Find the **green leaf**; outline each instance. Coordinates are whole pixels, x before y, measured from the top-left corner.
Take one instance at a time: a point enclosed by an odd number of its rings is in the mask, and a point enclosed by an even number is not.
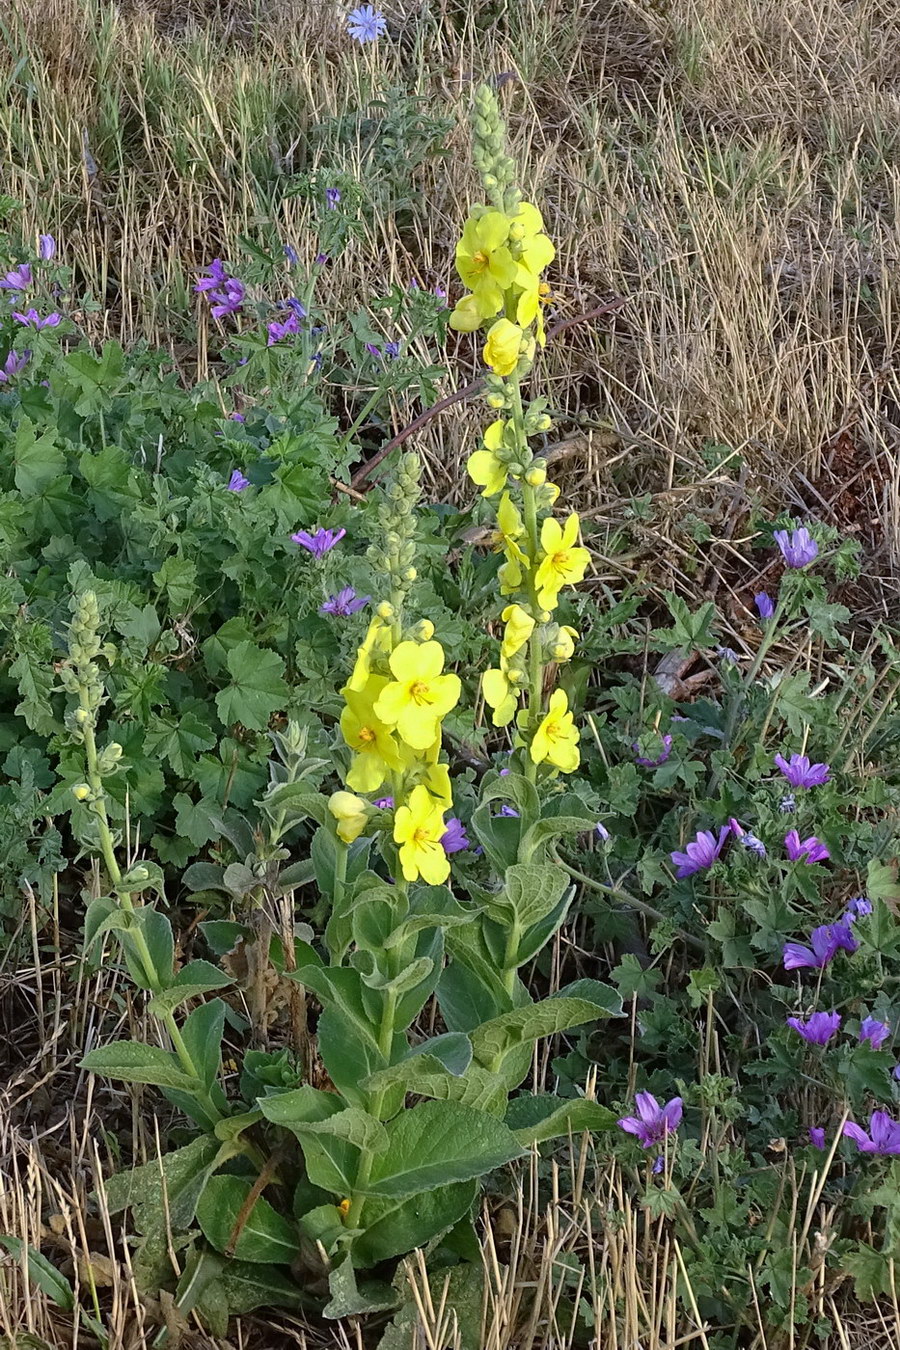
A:
[[[281,1127],[293,1130],[295,1127],[325,1120],[346,1108],[338,1095],[320,1090],[306,1084],[296,1089],[259,1099],[259,1108],[267,1120]]]
[[[519,863],[507,869],[504,879],[504,895],[500,897],[511,908],[513,916],[524,930],[544,919],[560,902],[569,885],[568,877],[561,869],[551,864],[531,863]]]
[[[311,1308],[316,1307],[316,1300],[308,1294],[293,1280],[276,1268],[255,1265],[237,1260],[230,1260],[225,1265],[217,1283],[222,1289],[227,1307],[232,1316],[250,1312],[260,1307]]]
[[[37,438],[33,422],[26,416],[19,422],[13,447],[14,477],[16,487],[24,498],[38,496],[46,486],[61,476],[66,466],[65,455],[57,448],[55,432],[51,429]]]
[[[433,1056],[421,1055],[402,1061],[372,1075],[362,1084],[368,1091],[382,1091],[391,1087],[402,1086],[404,1091],[441,1101],[452,1101],[485,1113],[502,1118],[506,1110],[508,1089],[504,1079],[478,1065],[471,1064],[462,1075],[453,1074]]]
[[[351,1258],[347,1257],[330,1269],[328,1280],[330,1299],[321,1312],[324,1317],[332,1319],[390,1310],[397,1306],[399,1296],[392,1287],[381,1282],[369,1281],[358,1285]]]
[[[284,662],[277,653],[263,649],[248,641],[241,641],[227,653],[227,665],[233,681],[216,695],[216,705],[220,716],[226,727],[238,722],[250,730],[265,730],[272,713],[284,707],[289,694],[288,688],[283,678]]]
[[[166,594],[170,610],[175,614],[184,614],[192,603],[197,591],[197,566],[191,561],[175,554],[165,559],[159,570],[154,574],[153,579],[157,586]]]
[[[352,1242],[351,1257],[355,1266],[363,1268],[371,1267],[388,1258],[409,1252],[448,1231],[470,1211],[479,1187],[476,1180],[470,1180],[447,1185],[409,1197],[374,1197],[367,1199],[362,1215],[365,1231]]]
[[[178,973],[173,984],[150,1000],[148,1009],[154,1016],[163,1017],[189,1000],[233,984],[234,980],[210,963],[202,960],[196,960],[189,963]]]
[[[510,1010],[469,1032],[475,1058],[480,1063],[493,1071],[498,1071],[511,1051],[543,1037],[558,1033],[608,1015],[608,1009],[586,999],[557,997]]]
[[[0,1234],[0,1244],[21,1262],[24,1253],[28,1281],[35,1285],[58,1306],[67,1311],[73,1310],[75,1303],[74,1292],[69,1282],[40,1251],[25,1243],[17,1236]]]
[[[176,1089],[189,1093],[197,1093],[201,1086],[198,1079],[187,1074],[180,1066],[175,1056],[159,1048],[132,1041],[120,1041],[89,1052],[81,1061],[80,1067],[107,1077],[131,1082]]]
[[[596,1102],[580,1098],[562,1100],[551,1095],[517,1097],[510,1102],[505,1122],[514,1133],[519,1143],[525,1147],[554,1138],[577,1134],[583,1131],[608,1131],[616,1126],[616,1116],[614,1112]]]
[[[144,750],[147,756],[168,761],[177,776],[183,778],[190,776],[198,753],[216,746],[217,736],[195,714],[188,712],[179,719],[173,717],[153,717],[145,733]]]
[[[890,903],[890,907],[896,910],[900,897],[900,884],[898,884],[898,864],[894,861],[886,863],[873,859],[867,864],[866,896],[874,901],[879,899]]]
[[[454,1182],[479,1177],[520,1155],[521,1148],[507,1127],[495,1117],[452,1102],[430,1101],[402,1112],[386,1125],[388,1140],[386,1149],[376,1157],[369,1180],[364,1189],[364,1194],[397,1197],[415,1195]]]
[[[104,1185],[105,1197],[110,1213],[115,1214],[129,1207],[133,1208],[135,1228],[145,1237],[157,1233],[164,1235],[169,1224],[175,1232],[189,1227],[193,1220],[197,1199],[207,1177],[221,1159],[220,1143],[208,1136],[200,1136],[187,1145],[141,1166],[109,1178]]]
[[[182,1035],[193,1063],[200,1073],[201,1078],[207,1090],[211,1090],[217,1078],[221,1063],[221,1044],[223,1035],[226,1009],[223,1000],[211,999],[193,1010],[182,1024]]]
[[[240,1177],[221,1175],[209,1178],[195,1210],[197,1221],[205,1237],[217,1251],[251,1263],[290,1264],[299,1254],[298,1236],[292,1224],[274,1209],[264,1196],[257,1197],[233,1248],[229,1247],[236,1223],[252,1189],[250,1181]]]
[[[575,835],[582,834],[592,829],[595,823],[594,818],[585,816],[549,816],[538,821],[524,834],[520,848],[520,857],[527,861],[531,859],[536,852],[554,839],[567,835]]]

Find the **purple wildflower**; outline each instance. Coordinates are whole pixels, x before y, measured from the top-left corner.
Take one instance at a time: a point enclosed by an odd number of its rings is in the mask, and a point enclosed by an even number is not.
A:
[[[785,562],[790,569],[802,569],[812,562],[818,555],[818,546],[806,527],[800,527],[790,533],[786,530],[776,531],[773,537],[781,552]]]
[[[823,1046],[835,1035],[841,1024],[841,1015],[834,1011],[830,1013],[820,1012],[813,1013],[807,1021],[794,1017],[787,1018],[787,1025],[796,1031],[807,1043]]]
[[[716,655],[722,660],[734,664],[738,664],[741,659],[738,653],[731,648],[726,646],[721,646],[716,649]]]
[[[381,355],[380,350],[377,345],[366,342],[365,347],[369,354],[376,358]]]
[[[774,763],[792,788],[809,788],[823,785],[830,780],[830,767],[825,763],[811,763],[808,756],[793,753],[788,762],[780,753],[774,757]]]
[[[317,558],[321,558],[331,550],[346,534],[345,527],[335,531],[319,528],[313,535],[303,529],[291,535],[291,540],[301,546]]]
[[[900,1082],[900,1064],[895,1066],[892,1072],[892,1076],[896,1081]]]
[[[249,479],[244,476],[240,469],[235,468],[232,473],[229,481],[227,485],[227,489],[232,492],[237,493],[241,492],[250,485]]]
[[[760,618],[765,620],[771,618],[774,613],[775,606],[771,597],[766,592],[762,592],[755,595],[754,600]]]
[[[0,278],[0,289],[19,291],[27,289],[32,283],[32,272],[30,264],[23,263],[8,271],[3,278]]]
[[[732,832],[740,841],[743,846],[762,859],[767,856],[767,851],[763,842],[750,832],[745,830],[733,816],[728,823]]]
[[[297,251],[292,245],[288,243],[283,246],[284,257],[290,266],[296,266],[299,262],[299,255]]]
[[[661,1154],[655,1159],[650,1171],[655,1175],[659,1174],[663,1171],[664,1165],[664,1158]]]
[[[701,870],[712,866],[718,857],[730,832],[728,826],[722,826],[717,837],[710,831],[698,831],[694,840],[688,843],[684,851],[673,851],[670,855],[672,863],[676,865],[676,878],[681,879],[694,874]]]
[[[783,945],[783,963],[786,970],[806,968],[820,969],[827,965],[842,948],[852,954],[859,946],[848,925],[843,923],[838,923],[833,925],[823,925],[814,929],[810,936],[810,946],[789,942]]]
[[[320,252],[314,256],[314,264],[321,266],[328,262],[329,258],[328,253]]]
[[[353,587],[345,587],[336,594],[329,597],[319,608],[319,613],[342,617],[348,617],[357,612],[368,604],[371,598],[370,596],[358,596]]]
[[[825,1130],[821,1127],[810,1127],[808,1132],[811,1143],[819,1150],[824,1150],[825,1146]]]
[[[828,848],[814,834],[801,842],[797,829],[787,833],[784,842],[788,857],[792,862],[802,861],[809,865],[821,862],[829,858],[830,854]]]
[[[398,358],[400,354],[400,343],[392,341],[386,343],[384,349],[384,355],[393,361]]]
[[[846,913],[846,917],[849,922],[853,922],[857,919],[870,915],[873,911],[872,903],[865,897],[856,897],[849,901]]]
[[[279,302],[279,308],[285,308],[289,309],[300,318],[307,318],[307,310],[301,301],[296,296],[291,296]]]
[[[639,1115],[620,1119],[616,1122],[620,1128],[638,1138],[645,1149],[663,1142],[667,1135],[676,1131],[682,1119],[683,1104],[681,1097],[675,1097],[661,1107],[656,1098],[649,1092],[636,1093],[635,1103]]]
[[[635,763],[642,767],[653,768],[661,766],[670,756],[673,739],[672,734],[668,733],[661,737],[656,737],[657,743],[661,746],[659,754],[654,758],[646,757],[636,754]],[[632,747],[635,751],[639,751],[641,747],[639,742],[634,742]]]
[[[333,188],[327,188],[325,194],[327,207],[330,209],[336,209],[341,200],[341,193],[340,189],[332,187]]]
[[[229,414],[229,420],[242,424],[246,421],[245,415],[238,411],[234,411]]]
[[[796,799],[792,793],[787,793],[782,799],[778,807],[782,813],[789,814],[794,812],[796,808]]]
[[[437,298],[444,300],[447,298],[447,292],[445,286],[444,288],[439,282],[434,288],[434,293]]]
[[[205,276],[201,274],[194,288],[195,292],[200,293],[222,288],[230,278],[221,260],[216,258],[203,270],[209,274]]]
[[[5,383],[23,371],[31,356],[31,350],[24,350],[21,355],[10,349],[0,371],[0,383]]]
[[[880,1050],[884,1042],[890,1035],[890,1026],[872,1017],[866,1017],[861,1023],[858,1037],[861,1044],[867,1041],[874,1050]]]
[[[883,1111],[876,1111],[870,1116],[869,1135],[858,1125],[853,1122],[846,1122],[843,1127],[843,1135],[854,1140],[860,1152],[887,1155],[900,1154],[900,1122],[895,1121]]]
[[[13,311],[13,316],[21,325],[33,327],[38,330],[45,328],[54,328],[60,324],[62,316],[54,311],[42,319],[35,308],[30,308],[24,313]]]
[[[49,261],[54,258],[56,251],[56,242],[54,237],[50,234],[41,234],[39,237],[39,257],[44,261]]]
[[[293,310],[283,322],[272,321],[267,325],[268,335],[267,346],[272,346],[286,337],[299,333],[299,315]]]
[[[228,278],[221,290],[210,290],[209,297],[211,303],[211,313],[214,318],[220,319],[238,312],[242,306],[246,293],[246,289],[243,283],[236,278]]]
[[[610,834],[607,828],[602,822],[598,822],[595,826],[595,832],[598,838],[603,842],[607,842],[610,838]]]
[[[369,4],[358,7],[350,12],[347,18],[347,29],[349,36],[363,45],[375,41],[386,32],[386,20],[384,15]]]
[[[507,803],[503,803],[498,814],[502,817],[513,818],[520,818],[520,813]]]
[[[446,829],[440,841],[445,853],[449,855],[468,849],[470,842],[463,824],[457,817],[450,817],[446,823]]]

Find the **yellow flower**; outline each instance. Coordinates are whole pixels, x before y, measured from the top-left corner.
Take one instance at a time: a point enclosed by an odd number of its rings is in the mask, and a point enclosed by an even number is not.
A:
[[[470,216],[465,225],[462,238],[456,248],[456,266],[461,279],[470,290],[483,318],[488,318],[496,314],[503,306],[504,299],[503,292],[512,284],[517,272],[517,266],[507,246],[510,223],[508,218],[500,211],[488,211],[476,219]]]
[[[374,710],[377,717],[387,725],[395,725],[402,740],[414,749],[426,749],[439,738],[439,722],[458,702],[462,685],[456,674],[442,674],[444,654],[439,642],[433,640],[420,644],[404,640],[394,650],[388,663],[395,680],[387,684],[375,703]]]
[[[495,726],[506,726],[515,716],[519,696],[520,670],[511,667],[506,658],[501,655],[499,668],[492,668],[485,671],[482,677],[482,690],[485,700],[493,712],[492,721]]]
[[[482,326],[484,320],[478,300],[475,295],[466,295],[459,300],[451,314],[449,321],[450,327],[456,331],[463,332],[473,332]]]
[[[440,842],[446,829],[440,804],[434,801],[424,786],[420,785],[413,789],[408,804],[397,809],[394,820],[394,840],[400,845],[399,856],[404,878],[408,881],[415,881],[420,877],[429,884],[439,885],[446,881],[450,873],[450,863]]]
[[[482,496],[487,497],[494,495],[505,487],[509,468],[497,457],[496,452],[502,446],[506,423],[501,419],[493,422],[486,429],[483,436],[484,448],[472,453],[467,462],[467,472],[474,483],[483,488]]]
[[[358,649],[357,658],[346,688],[360,693],[365,687],[370,677],[372,656],[377,650],[386,651],[390,640],[390,634],[383,618],[377,615],[371,621],[363,642]]]
[[[589,551],[575,543],[578,536],[579,520],[577,513],[571,513],[563,529],[553,517],[545,518],[541,530],[541,545],[544,555],[535,579],[538,590],[538,602],[543,608],[552,609],[556,606],[559,591],[567,584],[575,584],[583,579],[590,557]]]
[[[439,760],[442,743],[439,735],[433,745],[423,752],[407,746],[401,748],[401,763],[404,773],[410,775],[413,782],[420,781],[446,811],[452,807],[452,790],[448,764]]]
[[[581,760],[578,746],[579,734],[573,723],[573,714],[568,710],[567,697],[563,690],[557,688],[551,696],[548,711],[538,728],[530,746],[531,759],[536,763],[547,761],[564,772],[574,772]]]
[[[374,703],[389,681],[384,676],[370,676],[363,690],[355,691],[348,686],[342,691],[346,705],[341,714],[340,727],[345,742],[355,753],[346,780],[348,787],[358,792],[370,793],[380,787],[391,770],[399,767],[400,763],[398,748],[388,727],[377,718],[374,712]]]
[[[518,604],[513,604],[504,609],[501,616],[506,626],[504,637],[501,646],[501,656],[508,659],[515,655],[526,645],[535,627],[535,619]]]
[[[522,329],[504,317],[493,324],[489,330],[483,353],[484,361],[498,376],[506,376],[512,373],[518,363],[523,334]]]
[[[337,822],[337,834],[346,844],[351,844],[365,831],[368,820],[368,804],[353,793],[342,791],[336,791],[330,796],[328,809]]]
[[[551,650],[551,656],[554,661],[561,663],[570,660],[574,653],[575,643],[579,636],[577,630],[568,626],[563,626],[559,628],[556,640]]]

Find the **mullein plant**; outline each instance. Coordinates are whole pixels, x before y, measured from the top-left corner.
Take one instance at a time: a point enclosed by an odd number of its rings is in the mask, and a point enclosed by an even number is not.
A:
[[[289,806],[291,823],[314,822],[307,857],[280,875],[316,881],[321,899],[310,911],[321,931],[296,933],[294,961],[284,952],[283,973],[315,997],[319,1007],[311,1072],[300,1054],[247,1050],[236,1093],[226,1096],[220,1078],[225,999],[201,1001],[179,1027],[174,1010],[227,983],[206,961],[175,971],[170,928],[153,904],[134,905],[132,885],[162,887],[160,871],[138,863],[123,879],[117,867],[94,736],[103,696],[97,604],[91,600],[89,664],[74,647],[66,685],[89,710],[84,737],[88,781],[74,792],[92,814],[83,841],[99,851],[113,895],[93,903],[87,919],[90,944],[115,928],[132,975],[160,1012],[173,1049],[125,1042],[92,1051],[84,1066],[127,1081],[156,1083],[207,1132],[207,1146],[196,1140],[162,1160],[182,1228],[201,1232],[207,1271],[240,1264],[240,1281],[217,1275],[192,1307],[217,1328],[239,1282],[243,1312],[254,1305],[248,1263],[255,1264],[258,1302],[289,1302],[329,1291],[324,1313],[335,1317],[393,1305],[395,1289],[357,1280],[357,1274],[472,1222],[481,1177],[542,1141],[587,1129],[614,1129],[615,1113],[587,1098],[514,1093],[528,1076],[538,1041],[622,1011],[616,991],[589,978],[537,999],[520,974],[564,923],[574,890],[550,851],[560,835],[589,832],[597,822],[581,798],[550,781],[578,765],[578,735],[561,689],[544,701],[545,666],[570,656],[576,635],[553,620],[562,586],[582,578],[589,556],[577,543],[577,517],[562,524],[548,513],[556,495],[527,441],[547,423],[542,401],[523,407],[520,388],[541,335],[541,270],[553,255],[535,208],[523,206],[513,186],[493,95],[481,90],[476,117],[476,152],[495,205],[471,216],[459,257],[471,257],[472,296],[458,310],[487,324],[491,396],[501,414],[472,463],[501,497],[497,528],[506,531],[501,579],[506,629],[498,667],[484,676],[498,726],[516,722],[516,753],[508,768],[486,772],[471,822],[483,854],[473,866],[453,868],[466,834],[454,816],[452,766],[444,752],[443,722],[475,690],[449,669],[438,631],[414,610],[420,464],[414,453],[401,456],[381,498],[372,548],[371,618],[343,690],[335,752],[343,784],[328,796],[311,787],[300,769],[278,779],[258,805],[265,819],[277,817],[264,864],[285,861],[282,807]],[[172,1215],[141,1205],[144,1243],[165,1242]],[[302,1296],[289,1277],[302,1267],[306,1276]],[[190,1261],[181,1282],[194,1300]]]

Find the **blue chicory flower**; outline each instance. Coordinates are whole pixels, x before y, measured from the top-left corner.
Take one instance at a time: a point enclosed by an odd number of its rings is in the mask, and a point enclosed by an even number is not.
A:
[[[369,4],[358,7],[350,12],[347,18],[347,30],[351,38],[362,44],[376,41],[386,30],[386,20],[384,15]]]
[[[818,1012],[811,1015],[805,1022],[801,1019],[796,1017],[790,1017],[786,1019],[787,1025],[796,1031],[806,1041],[810,1044],[824,1046],[837,1032],[841,1023],[841,1015],[835,1011],[830,1013]]]
[[[446,829],[440,841],[445,853],[449,855],[468,849],[470,844],[465,827],[457,817],[450,817],[446,823]]]
[[[331,550],[346,534],[346,529],[342,528],[336,531],[319,528],[313,535],[303,529],[291,535],[291,540],[301,546],[317,558],[321,558]]]
[[[49,261],[54,258],[56,251],[56,242],[54,237],[50,234],[41,234],[39,237],[39,256],[42,261]]]
[[[228,490],[235,493],[240,493],[250,485],[250,480],[244,476],[240,469],[235,468],[232,473],[229,481],[227,485]]]
[[[775,606],[771,597],[765,592],[761,592],[755,595],[754,600],[760,618],[765,620],[771,618],[774,613]]]
[[[681,1097],[675,1097],[662,1107],[653,1095],[647,1092],[636,1093],[635,1103],[639,1115],[619,1119],[616,1124],[624,1131],[637,1137],[644,1148],[649,1148],[662,1142],[668,1134],[677,1131],[682,1118],[683,1104]]]
[[[809,788],[823,785],[830,781],[830,769],[827,763],[811,763],[808,756],[793,753],[788,761],[779,753],[774,758],[774,763],[793,789]]]
[[[858,1038],[861,1044],[867,1042],[875,1050],[879,1050],[890,1035],[890,1026],[870,1016],[861,1021]]]
[[[357,612],[370,602],[371,596],[358,596],[354,589],[348,586],[326,600],[319,608],[319,613],[342,617],[347,617]]]
[[[810,936],[810,946],[789,942],[783,945],[783,962],[785,970],[808,968],[819,969],[824,968],[835,956],[841,948],[852,954],[860,945],[845,922],[831,925],[822,925],[814,929]]]
[[[802,861],[808,865],[815,864],[826,860],[831,856],[827,846],[814,835],[801,841],[797,829],[787,832],[784,842],[788,858],[792,861]]]
[[[722,826],[717,837],[710,831],[698,831],[694,840],[688,843],[684,851],[672,851],[669,856],[676,867],[676,878],[681,879],[694,874],[701,870],[712,866],[718,857],[730,832],[729,826]]]
[[[811,563],[818,555],[818,546],[806,527],[800,527],[790,533],[786,530],[776,531],[773,537],[781,552],[785,562],[790,569],[802,569]]]
[[[868,1134],[858,1125],[849,1121],[844,1124],[842,1131],[844,1136],[853,1139],[861,1152],[885,1155],[900,1154],[900,1124],[882,1111],[876,1111],[871,1115]]]

